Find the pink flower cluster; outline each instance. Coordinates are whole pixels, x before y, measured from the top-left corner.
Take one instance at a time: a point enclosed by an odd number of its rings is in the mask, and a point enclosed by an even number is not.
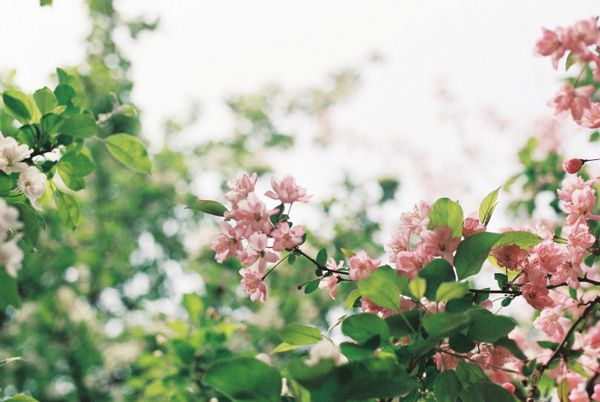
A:
[[[215,253],[215,259],[220,263],[229,258],[236,258],[247,268],[239,270],[242,277],[241,283],[245,292],[249,294],[252,301],[265,301],[267,290],[263,280],[267,266],[278,261],[280,257],[278,253],[285,250],[290,250],[304,242],[304,229],[301,225],[291,226],[283,212],[286,204],[290,206],[295,202],[305,202],[309,199],[304,188],[297,185],[295,180],[290,176],[286,176],[281,180],[271,179],[272,190],[266,192],[266,196],[280,201],[280,208],[269,209],[264,202],[259,199],[255,192],[255,188],[258,178],[256,173],[251,174],[241,173],[237,178],[228,181],[229,190],[224,197],[231,203],[231,210],[225,213],[226,221],[221,223],[221,232],[211,241],[211,246]],[[273,219],[274,215],[280,218]]]
[[[448,262],[453,263],[453,256],[460,242],[460,237],[453,236],[452,230],[448,227],[442,227],[428,228],[429,220],[428,216],[432,205],[424,201],[414,207],[412,211],[402,214],[399,230],[392,235],[392,240],[387,244],[389,262],[394,263],[399,274],[411,279],[415,277],[421,269],[436,257],[445,258]],[[485,231],[485,227],[476,216],[471,215],[463,221],[463,235],[468,236],[474,233]]]
[[[536,50],[539,55],[551,57],[553,65],[556,69],[560,60],[567,52],[574,61],[584,63],[593,63],[593,77],[595,81],[600,82],[600,55],[598,51],[600,44],[600,31],[598,27],[598,18],[593,18],[586,20],[582,20],[572,26],[564,28],[558,28],[554,31],[543,28],[543,34],[536,44]],[[577,87],[567,84],[554,96],[553,104],[557,112],[569,111],[576,122],[582,126],[590,128],[600,127],[600,103],[590,101],[594,91],[594,87],[590,85]]]

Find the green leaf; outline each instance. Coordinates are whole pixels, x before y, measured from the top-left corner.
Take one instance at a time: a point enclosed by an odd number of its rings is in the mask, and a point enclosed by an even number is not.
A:
[[[189,204],[188,207],[189,208],[196,211],[200,211],[207,214],[218,216],[223,216],[229,210],[225,206],[220,203],[216,201],[210,200],[205,200],[197,199],[193,204]]]
[[[284,327],[281,333],[281,339],[286,343],[292,345],[311,345],[317,343],[322,340],[321,332],[318,328],[310,326],[303,325],[296,323],[291,323]]]
[[[197,324],[199,323],[204,311],[204,304],[200,296],[196,294],[192,293],[188,293],[183,295],[182,303],[184,307],[188,314],[190,321]]]
[[[456,374],[453,370],[446,370],[436,376],[433,385],[433,391],[438,402],[456,402],[458,395],[460,392],[461,386]]]
[[[496,345],[504,348],[511,352],[514,356],[521,360],[527,360],[527,357],[522,351],[516,343],[515,341],[507,337],[503,337],[505,338],[498,339],[494,344]]]
[[[42,115],[46,114],[52,111],[54,107],[58,106],[58,101],[54,93],[53,93],[49,88],[45,87],[38,90],[32,95],[38,108]]]
[[[340,351],[351,361],[356,361],[365,360],[373,357],[374,353],[374,348],[364,345],[354,343],[350,342],[342,342],[340,345]]]
[[[449,338],[449,344],[452,349],[457,352],[462,353],[467,353],[474,349],[476,345],[469,337],[461,333],[457,333]]]
[[[69,85],[62,83],[56,87],[54,92],[58,100],[60,105],[68,106],[71,102],[71,101],[76,95],[75,90]],[[57,71],[61,71],[65,71],[57,68]],[[59,73],[59,77],[61,76],[60,72]]]
[[[482,201],[479,208],[479,221],[485,226],[487,226],[497,205],[497,201],[499,193],[501,187],[498,188],[489,193]]]
[[[455,371],[458,379],[462,386],[462,387],[466,388],[471,386],[477,383],[482,382],[489,381],[486,375],[480,367],[473,364],[468,364],[460,361],[457,366]]]
[[[53,113],[49,113],[42,116],[40,123],[43,132],[48,135],[52,135],[58,133],[65,119],[61,116]]]
[[[316,259],[317,264],[321,266],[325,266],[327,262],[328,256],[327,250],[323,248],[318,253]]]
[[[261,402],[277,402],[280,400],[281,382],[281,378],[278,370],[254,358],[246,357],[235,357],[215,362],[210,366],[202,378],[202,382],[206,385],[214,388],[226,396],[234,401]]]
[[[272,350],[272,353],[279,353],[288,351],[296,349],[304,345],[295,345],[289,344],[285,342],[282,342],[276,347]]]
[[[350,258],[354,256],[355,254],[354,252],[346,248],[342,248],[340,249],[345,256],[345,257],[349,259]]]
[[[577,61],[573,52],[571,50],[566,57],[565,67],[565,71],[567,71],[571,68],[570,67],[574,65]]]
[[[0,196],[7,196],[13,188],[13,181],[11,177],[3,172],[0,171]]]
[[[7,274],[4,267],[0,266],[0,308],[3,309],[7,306],[11,305],[17,308],[21,306],[19,293],[18,292],[17,283],[16,279],[11,276]]]
[[[398,310],[400,301],[400,287],[404,281],[404,287],[408,287],[406,278],[398,276],[395,270],[387,266],[383,266],[375,270],[368,278],[358,281],[358,285],[361,295],[381,307]]]
[[[470,338],[477,341],[493,343],[505,337],[513,330],[516,325],[515,319],[500,315],[496,315],[484,309],[476,309],[471,312],[471,316],[473,322],[467,333]]]
[[[373,398],[390,398],[407,393],[419,386],[418,381],[407,374],[404,368],[391,359],[369,359],[351,362],[327,372],[318,365],[310,371],[311,366],[306,366],[301,370],[298,366],[290,370],[292,378],[296,379],[309,390],[313,401],[344,402],[351,400],[367,400]]]
[[[75,198],[68,194],[57,190],[54,193],[54,197],[55,201],[59,214],[61,218],[70,228],[74,229],[78,226],[80,217],[80,213],[79,206]]]
[[[523,249],[526,249],[535,246],[540,243],[544,240],[539,236],[533,233],[525,231],[510,231],[502,234],[502,238],[495,244],[495,248],[496,247],[507,245],[515,245]]]
[[[439,198],[433,205],[429,215],[430,222],[428,226],[432,229],[436,227],[451,227],[454,237],[459,237],[462,235],[463,215],[462,209],[459,203],[446,198]]]
[[[61,177],[70,188],[69,181],[72,177],[81,178],[90,174],[94,171],[95,167],[94,163],[85,153],[74,151],[73,152],[69,152],[62,156],[57,165],[58,170]],[[73,188],[75,191],[79,188]]]
[[[54,0],[40,0],[40,6],[47,6],[52,5],[53,1]]]
[[[421,318],[419,310],[409,310],[411,311],[402,312],[396,315],[389,316],[385,320],[388,326],[391,336],[398,337],[398,338],[410,335],[416,333],[419,327],[420,322]]]
[[[421,299],[425,294],[426,287],[427,285],[426,280],[420,277],[416,277],[411,280],[409,284],[409,288],[413,296],[417,299]]]
[[[464,296],[468,291],[468,285],[464,283],[454,282],[447,282],[440,285],[436,293],[435,300],[440,301],[447,301],[460,298]]]
[[[346,309],[351,309],[354,305],[357,299],[361,296],[360,294],[360,290],[358,289],[353,289],[348,295],[347,297],[344,305]]]
[[[368,313],[362,313],[348,316],[342,323],[341,327],[342,333],[360,343],[364,343],[375,337],[379,337],[379,342],[378,346],[387,342],[389,335],[389,330],[385,321],[376,315]]]
[[[27,204],[22,203],[18,203],[14,205],[19,211],[19,219],[24,225],[24,232],[25,236],[24,238],[29,244],[34,245],[36,244],[39,236],[40,228],[42,223],[42,219],[38,212],[35,211],[32,207]]]
[[[451,335],[458,332],[467,327],[468,327],[471,322],[471,318],[468,314],[460,313],[452,313],[440,312],[442,313],[428,314],[423,320],[423,326],[430,335],[442,337]]]
[[[470,235],[459,244],[457,249],[454,262],[459,281],[478,273],[481,269],[491,250],[498,241],[504,235],[499,233],[481,232]]]
[[[97,129],[95,120],[93,116],[86,114],[76,114],[70,116],[66,118],[61,127],[61,131],[65,134],[78,138],[85,138],[90,137],[96,134]]]
[[[38,400],[31,397],[25,394],[21,393],[13,396],[3,401],[8,402],[38,402]]]
[[[143,143],[137,138],[131,135],[125,134],[115,134],[106,138],[104,143],[111,154],[119,161],[133,170],[145,173],[151,173],[152,163],[149,157],[146,149]]]
[[[4,104],[12,116],[16,118],[19,121],[24,124],[30,123],[32,119],[34,113],[33,108],[33,104],[29,98],[23,93],[16,90],[10,89],[3,92],[3,98]]]
[[[479,382],[469,387],[464,387],[460,393],[459,396],[463,402],[479,402],[483,401],[506,402],[514,402],[515,399],[509,392],[499,385],[486,380],[486,381]]]
[[[320,280],[320,278],[317,278],[307,283],[304,287],[304,293],[307,294],[313,293],[315,291],[319,288]]]
[[[426,287],[425,296],[430,300],[434,300],[438,287],[445,282],[451,282],[455,280],[455,275],[452,266],[444,259],[434,259],[419,271],[418,276],[424,278],[427,284]]]

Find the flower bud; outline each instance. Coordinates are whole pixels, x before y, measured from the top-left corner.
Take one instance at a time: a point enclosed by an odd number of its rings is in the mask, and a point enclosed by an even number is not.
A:
[[[514,394],[515,390],[515,386],[511,383],[507,382],[502,385],[503,388],[509,392],[509,393]]]
[[[573,174],[578,172],[582,167],[584,163],[584,160],[575,158],[574,159],[570,159],[565,161],[562,166],[563,170],[567,173]]]

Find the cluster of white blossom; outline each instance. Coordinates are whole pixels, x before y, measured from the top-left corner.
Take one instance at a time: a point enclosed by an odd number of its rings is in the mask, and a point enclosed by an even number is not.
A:
[[[24,144],[19,144],[13,137],[5,137],[0,134],[0,172],[7,174],[19,173],[17,187],[19,192],[29,199],[32,205],[39,209],[37,201],[46,191],[46,175],[35,166],[31,166],[26,162],[31,156],[33,150]],[[23,228],[23,224],[19,219],[19,213],[18,209],[8,204],[5,199],[0,198],[0,266],[4,268],[9,275],[15,277],[22,264],[24,254],[18,245],[21,235],[18,231]]]

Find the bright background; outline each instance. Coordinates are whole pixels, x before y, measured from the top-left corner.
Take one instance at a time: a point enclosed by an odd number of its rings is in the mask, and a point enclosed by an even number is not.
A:
[[[394,207],[408,208],[421,198],[431,199],[441,195],[460,198],[467,211],[473,210],[484,194],[503,183],[515,171],[516,149],[531,135],[542,129],[539,120],[553,118],[547,102],[558,86],[558,76],[548,61],[534,56],[532,49],[542,26],[553,28],[594,14],[598,2],[530,1],[361,1],[355,0],[290,2],[278,0],[246,1],[124,0],[116,4],[123,16],[161,16],[159,29],[132,43],[124,31],[119,39],[133,63],[134,101],[142,110],[145,136],[156,148],[165,118],[186,116],[191,102],[200,102],[202,113],[200,120],[184,132],[183,141],[191,142],[232,132],[232,118],[223,100],[231,95],[255,91],[268,83],[278,83],[291,90],[323,84],[325,75],[345,66],[358,67],[364,76],[359,90],[352,100],[335,109],[332,121],[334,136],[331,148],[315,149],[310,141],[300,140],[292,155],[269,155],[278,173],[292,173],[316,195],[327,193],[329,186],[347,171],[360,182],[373,181],[376,176],[386,174],[398,177],[402,183],[399,201]],[[4,55],[2,70],[18,69],[17,82],[29,91],[48,83],[54,66],[79,64],[84,56],[85,16],[80,0],[55,0],[54,6],[41,8],[36,0],[0,0],[0,53]],[[364,67],[368,56],[374,52],[381,54],[386,62]],[[577,131],[571,124],[564,135]]]

